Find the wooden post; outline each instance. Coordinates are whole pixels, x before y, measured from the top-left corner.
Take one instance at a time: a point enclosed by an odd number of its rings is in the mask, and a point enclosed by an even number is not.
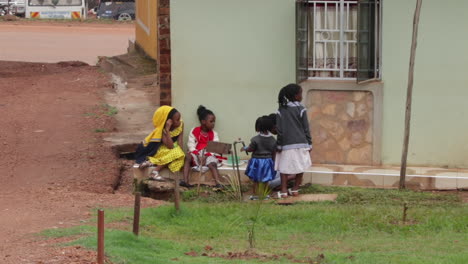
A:
[[[97,263],[100,264],[104,264],[104,212],[101,208],[99,211],[98,209],[98,240],[97,259]]]
[[[179,173],[180,173],[179,171],[175,173],[175,177],[174,190],[174,198],[175,208],[178,213],[180,210],[180,200],[179,183]]]
[[[136,192],[135,195],[134,213],[133,224],[133,232],[137,237],[139,234],[139,229],[140,211],[141,192]]]
[[[402,220],[403,224],[405,224],[407,220],[407,214],[408,206],[406,202],[403,205],[403,211]]]
[[[147,178],[148,178],[149,170],[149,168],[148,167],[141,169],[137,166],[138,167],[133,167],[134,180],[135,186],[135,191],[137,192],[141,192],[145,190],[142,187],[142,181]]]
[[[422,0],[417,0],[413,23],[413,31],[411,49],[410,58],[408,79],[407,94],[406,103],[405,122],[404,139],[402,156],[401,163],[399,189],[405,189],[407,161],[408,147],[409,143],[410,127],[411,115],[412,95],[414,75],[414,68],[416,51],[419,20]]]

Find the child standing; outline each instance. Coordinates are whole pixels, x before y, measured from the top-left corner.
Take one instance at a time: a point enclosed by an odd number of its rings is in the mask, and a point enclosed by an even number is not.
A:
[[[274,179],[276,173],[274,167],[274,155],[276,148],[276,141],[271,132],[274,126],[273,120],[267,116],[263,116],[258,118],[255,125],[255,129],[258,135],[252,138],[249,146],[242,149],[248,152],[252,152],[252,158],[250,159],[247,167],[245,173],[253,182],[253,195],[249,198],[252,200],[257,200],[262,193],[259,193],[259,183],[265,183]]]
[[[150,166],[156,166],[150,179],[155,180],[163,180],[159,173],[164,167],[168,167],[173,172],[180,171],[183,165],[185,155],[181,147],[182,143],[183,123],[181,119],[181,115],[175,108],[168,106],[160,106],[155,112],[153,116],[153,121],[154,129],[136,149],[136,162],[135,167],[143,168]]]
[[[295,175],[295,183],[293,187],[289,192],[290,195],[295,196],[299,195],[299,187],[302,182],[303,172],[311,166],[310,152],[312,149],[312,141],[310,133],[308,119],[305,107],[300,103],[302,100],[302,88],[296,84],[289,84],[280,90],[278,97],[279,108],[277,114],[277,120],[276,124],[278,133],[277,138],[277,149],[275,169],[279,171],[281,175],[281,190],[278,194],[278,198],[284,198],[288,196],[287,183],[289,177]]]
[[[190,131],[187,145],[188,147],[188,154],[186,157],[184,167],[184,180],[180,182],[180,186],[187,187],[193,187],[193,185],[189,184],[189,176],[190,168],[192,165],[201,166],[207,166],[211,172],[216,183],[215,188],[222,188],[222,186],[219,179],[218,166],[222,157],[215,153],[203,152],[203,151],[207,146],[209,141],[219,141],[218,133],[213,130],[216,122],[216,117],[212,111],[201,105],[197,108],[197,114],[200,122],[200,126],[194,128]]]

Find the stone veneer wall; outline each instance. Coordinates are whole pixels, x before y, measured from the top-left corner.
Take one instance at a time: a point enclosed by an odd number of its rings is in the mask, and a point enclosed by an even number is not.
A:
[[[314,163],[339,164],[352,164],[371,165],[373,162],[372,154],[373,150],[373,94],[368,91],[342,91],[320,90],[309,90],[307,96],[308,102],[307,102],[310,125],[313,142],[313,147],[312,158]]]
[[[171,75],[171,64],[170,21],[170,0],[159,0],[158,5],[158,67],[160,91],[160,105],[171,105],[172,102],[171,97],[171,90],[172,86]]]

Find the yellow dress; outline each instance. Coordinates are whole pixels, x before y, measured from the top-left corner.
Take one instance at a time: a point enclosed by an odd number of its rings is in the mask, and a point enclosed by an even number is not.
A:
[[[174,148],[170,149],[168,148],[163,144],[160,146],[157,152],[153,157],[149,157],[149,161],[154,164],[157,165],[167,165],[171,172],[175,172],[180,171],[184,164],[185,153],[177,143],[174,143]]]

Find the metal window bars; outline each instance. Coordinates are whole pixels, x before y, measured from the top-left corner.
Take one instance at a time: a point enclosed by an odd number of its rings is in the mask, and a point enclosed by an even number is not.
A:
[[[356,80],[357,59],[356,55],[357,51],[357,5],[358,1],[336,0],[332,1],[320,0],[308,0],[308,11],[310,19],[309,27],[310,31],[308,39],[309,55],[308,63],[309,79],[331,79]]]

